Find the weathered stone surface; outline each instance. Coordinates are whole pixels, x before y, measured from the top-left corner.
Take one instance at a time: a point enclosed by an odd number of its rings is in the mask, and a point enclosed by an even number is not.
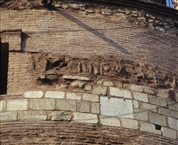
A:
[[[74,88],[83,88],[83,86],[87,83],[83,81],[75,81],[71,83],[71,86]]]
[[[78,112],[82,112],[85,113],[90,112],[90,103],[89,102],[85,102],[79,101],[81,102],[77,102],[77,110]]]
[[[73,113],[74,117],[74,121],[78,122],[89,123],[97,124],[98,122],[98,120],[97,115],[93,114],[85,113],[81,113],[75,112]]]
[[[115,81],[115,83],[114,81],[115,87],[120,88],[124,87],[123,86],[123,83],[119,81]]]
[[[162,97],[166,99],[169,97],[168,91],[169,93],[168,89],[167,91],[163,91],[161,90],[156,92],[158,93],[156,94],[158,97]]]
[[[177,111],[178,111],[178,103],[173,101],[167,101],[169,109],[171,109]]]
[[[56,109],[60,110],[71,111],[76,111],[76,101],[72,100],[68,100],[58,99],[56,101]]]
[[[135,99],[140,101],[147,102],[148,102],[148,94],[141,93],[137,92],[134,92],[133,95]]]
[[[174,139],[177,139],[176,130],[171,129],[164,127],[162,129],[163,133],[163,137],[164,136]]]
[[[24,97],[27,98],[42,98],[43,96],[43,91],[28,91],[24,93]]]
[[[90,81],[92,79],[89,77],[82,76],[70,75],[64,75],[63,78],[64,79],[77,80]]]
[[[155,134],[157,134],[161,135],[161,130],[157,130],[155,129],[155,125],[149,123],[143,122],[141,122],[140,125],[140,130],[142,131],[149,132]]]
[[[133,100],[133,107],[135,108],[139,108],[139,102],[135,100]]]
[[[165,106],[167,106],[166,99],[160,97],[150,96],[149,95],[149,100],[151,101],[148,101],[152,104],[153,104],[164,107]]]
[[[148,121],[148,112],[144,110],[140,109],[136,109],[135,107],[134,112],[134,118],[138,120],[147,121]]]
[[[113,87],[110,87],[110,95],[113,96],[122,97],[131,99],[132,97],[132,95],[130,91],[129,90],[125,90]]]
[[[104,81],[103,80],[103,85],[106,86],[110,86],[110,87],[114,86],[114,83],[111,81],[106,81],[108,80]]]
[[[138,121],[124,118],[121,118],[122,126],[123,127],[125,128],[138,129]]]
[[[178,118],[178,112],[176,111],[174,111],[169,109],[163,108],[159,108],[159,113],[165,115],[166,116],[175,117],[173,118]]]
[[[4,111],[5,109],[5,102],[6,101],[2,100],[0,102],[0,111]]]
[[[100,104],[98,103],[91,103],[91,113],[98,114],[99,114],[100,110]]]
[[[142,86],[143,90],[143,92],[150,94],[155,94],[154,90],[153,89],[148,87]]]
[[[89,91],[93,88],[92,87],[91,85],[85,85],[85,86],[84,90]]]
[[[78,93],[66,93],[66,98],[68,99],[77,100],[81,100],[82,95]]]
[[[94,94],[83,94],[82,98],[84,99],[82,100],[94,102],[99,102],[99,96]]]
[[[178,130],[178,119],[173,119],[175,118],[168,117],[168,123],[169,127],[173,129]]]
[[[45,95],[46,98],[65,98],[65,92],[57,91],[47,91]]]
[[[129,118],[134,118],[133,116],[133,112],[132,101],[130,100],[115,98],[110,98],[102,96],[100,98],[101,111],[101,115],[112,116],[124,117]]]
[[[53,99],[32,99],[28,102],[30,102],[29,107],[31,110],[54,110],[55,108],[55,100]]]
[[[6,121],[16,121],[17,119],[17,112],[1,112],[0,115],[0,120],[1,122]]]
[[[95,94],[102,95],[106,95],[107,91],[107,87],[105,86],[104,86],[97,85],[93,87],[93,93]]]
[[[149,116],[150,122],[154,123],[154,124],[166,126],[167,125],[165,116],[159,115],[155,113],[149,112]]]
[[[157,112],[157,107],[154,105],[149,104],[145,103],[142,103],[140,106],[140,108],[148,111]]]
[[[142,92],[143,90],[142,86],[136,85],[131,85],[127,88],[134,91],[137,91]]]
[[[56,121],[71,121],[72,119],[72,115],[66,112],[60,111],[56,111],[54,112],[53,112],[50,114],[51,118],[51,120]]]
[[[118,118],[114,117],[100,116],[99,119],[100,117],[100,121],[102,125],[113,126],[118,126],[119,127],[120,126],[120,122]]]
[[[19,119],[22,120],[28,121],[37,120],[46,120],[47,119],[47,115],[45,111],[20,111],[19,114]]]
[[[8,112],[10,110],[27,110],[27,107],[28,103],[26,99],[16,99],[12,100],[8,100],[7,103],[7,108]]]

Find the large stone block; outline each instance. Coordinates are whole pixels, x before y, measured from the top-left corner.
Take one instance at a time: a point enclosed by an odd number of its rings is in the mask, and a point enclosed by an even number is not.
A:
[[[72,100],[57,99],[56,102],[56,109],[60,110],[71,111],[76,111],[76,101]]]
[[[159,115],[155,113],[149,112],[149,116],[150,122],[154,123],[154,124],[166,126],[167,124],[166,125],[166,120],[165,116]]]
[[[143,131],[155,134],[157,134],[161,135],[161,130],[157,130],[155,129],[155,125],[153,124],[148,123],[144,122],[141,122],[140,125],[140,131]]]
[[[163,134],[163,136],[174,139],[177,139],[176,130],[171,129],[164,127],[162,128]]]
[[[103,85],[106,86],[110,86],[110,87],[114,86],[114,83],[111,81],[105,80],[104,82],[103,80]]]
[[[135,99],[140,101],[147,102],[148,102],[148,94],[141,93],[137,92],[134,92],[133,95]]]
[[[12,100],[8,100],[7,103],[7,108],[8,112],[10,110],[27,110],[27,107],[28,103],[26,99],[16,99]]]
[[[98,114],[100,113],[100,104],[98,103],[91,103],[91,113]]]
[[[55,100],[53,99],[32,99],[28,102],[30,102],[29,107],[31,110],[54,110],[55,108]]]
[[[90,103],[88,102],[77,102],[77,110],[78,112],[82,112],[85,113],[90,112]]]
[[[71,121],[72,120],[72,116],[71,113],[60,111],[54,111],[50,113],[50,116],[51,120],[56,121]]]
[[[66,93],[66,98],[68,99],[77,100],[81,100],[82,95],[79,93]]]
[[[93,114],[85,113],[81,113],[75,112],[73,113],[74,117],[74,121],[78,122],[89,123],[97,124],[98,122],[98,120],[97,115]]]
[[[169,127],[173,129],[178,130],[178,120],[170,117],[168,117],[168,123]]]
[[[93,86],[93,94],[104,95],[106,95],[107,91],[107,87],[105,86],[95,85],[97,86]]]
[[[47,91],[45,95],[46,98],[65,98],[65,92],[57,91]]]
[[[157,92],[156,96],[161,97],[167,99],[169,96],[169,92],[168,94],[169,90],[164,90],[166,91],[160,90],[158,91]]]
[[[1,122],[6,121],[16,121],[17,119],[17,112],[11,112],[13,111],[9,112],[1,112],[0,115],[0,120]]]
[[[133,111],[132,102],[133,101],[124,99],[116,98],[110,98],[102,96],[100,98],[101,111],[101,115],[111,116],[124,117],[129,118],[133,118]]]
[[[89,81],[92,79],[89,77],[83,76],[69,75],[65,75],[64,74],[63,79],[76,80]]]
[[[143,92],[150,94],[153,94],[151,95],[155,94],[155,92],[152,88],[148,87],[142,86],[143,90]]]
[[[20,111],[19,114],[19,119],[22,120],[26,121],[39,120],[46,120],[47,119],[47,115],[45,111]]]
[[[142,86],[136,85],[131,85],[127,88],[134,91],[137,91],[142,92],[143,90]]]
[[[135,108],[134,111],[134,118],[138,120],[147,121],[148,119],[148,112],[144,110]]]
[[[138,129],[138,121],[124,118],[122,118],[121,117],[122,127],[127,128],[134,129]]]
[[[140,108],[148,111],[157,112],[157,107],[154,105],[149,104],[145,103],[142,103],[140,106]]]
[[[149,100],[151,101],[148,101],[152,104],[158,105],[163,107],[167,105],[166,100],[166,99],[160,97],[150,96],[149,95]]]
[[[175,111],[168,109],[163,108],[159,108],[159,113],[165,115],[166,116],[175,117],[173,118],[178,118],[178,112],[176,111]]]
[[[24,93],[24,97],[27,98],[42,98],[43,96],[43,91],[28,91]]]
[[[178,103],[173,101],[167,101],[169,109],[171,109],[177,111],[178,111]]]
[[[113,87],[110,87],[110,94],[111,96],[122,97],[131,99],[132,97],[132,95],[130,91],[129,90],[125,90]]]
[[[102,125],[112,126],[116,126],[120,127],[120,122],[118,118],[116,117],[100,116],[100,121]]]
[[[84,99],[82,100],[94,102],[99,102],[99,96],[95,94],[83,94],[82,98]]]

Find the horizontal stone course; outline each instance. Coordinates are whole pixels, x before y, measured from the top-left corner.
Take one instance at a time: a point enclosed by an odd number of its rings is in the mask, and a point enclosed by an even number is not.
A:
[[[19,119],[25,121],[40,120],[46,120],[47,119],[47,115],[45,111],[20,111],[19,114]]]
[[[12,100],[8,100],[7,103],[7,109],[8,111],[13,110],[27,110],[27,106],[28,104],[27,99],[16,99]]]

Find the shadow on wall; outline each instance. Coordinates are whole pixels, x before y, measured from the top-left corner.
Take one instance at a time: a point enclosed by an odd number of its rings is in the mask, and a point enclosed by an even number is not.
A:
[[[21,51],[24,52],[25,50],[27,38],[28,40],[30,38],[30,36],[22,32],[21,37],[22,38],[21,45]]]
[[[93,34],[98,37],[105,41],[116,48],[117,49],[118,49],[123,53],[129,55],[130,55],[132,54],[125,49],[120,46],[115,42],[111,39],[105,36],[96,30],[85,24],[77,19],[70,15],[65,12],[59,10],[52,6],[51,5],[50,9],[55,11],[66,18],[75,23],[81,27],[85,29]]]

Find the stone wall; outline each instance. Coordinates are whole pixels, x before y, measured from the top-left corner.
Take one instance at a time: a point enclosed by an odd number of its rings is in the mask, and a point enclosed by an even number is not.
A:
[[[76,89],[68,90],[63,89],[47,90],[43,91],[39,90],[32,90],[26,91],[22,94],[16,95],[6,95],[2,96],[1,105],[1,121],[32,121],[36,120],[47,121],[71,121],[75,122],[86,123],[99,124],[109,126],[113,126],[138,130],[151,133],[156,134],[170,138],[174,140],[178,138],[178,92],[151,88],[137,85],[127,84],[123,84],[122,82],[116,81],[115,82],[107,80],[99,80],[96,85],[90,86],[85,86],[85,91],[81,91]],[[75,79],[77,79],[74,75]]]

